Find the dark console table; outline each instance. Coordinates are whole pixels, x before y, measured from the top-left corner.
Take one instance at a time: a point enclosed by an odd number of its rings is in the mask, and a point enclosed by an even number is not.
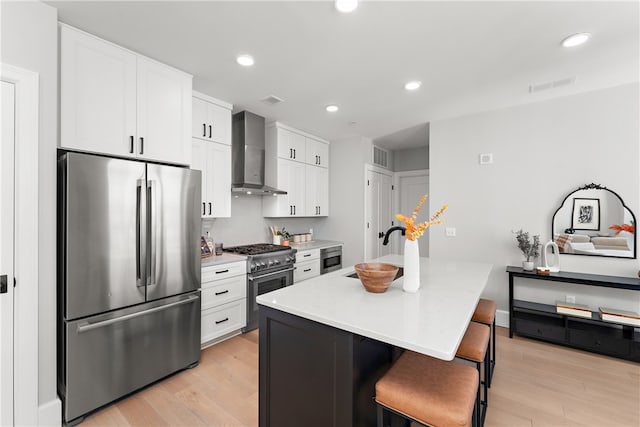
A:
[[[518,278],[579,284],[580,285],[623,289],[640,292],[640,279],[633,278],[568,272],[551,273],[550,275],[539,275],[534,272],[526,271],[519,267],[508,266],[506,270],[509,275],[509,335],[511,339],[514,333],[525,336],[567,346],[629,360],[640,362],[640,328],[601,320],[598,312],[592,312],[591,319],[557,313],[555,305],[514,299],[514,279]]]

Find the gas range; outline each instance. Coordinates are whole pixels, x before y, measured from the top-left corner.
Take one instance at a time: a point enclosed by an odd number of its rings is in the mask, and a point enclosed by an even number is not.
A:
[[[248,262],[247,266],[250,274],[259,272],[261,274],[281,270],[287,268],[292,268],[295,261],[295,250],[288,246],[277,245],[264,243],[246,245],[224,248],[223,251],[247,256]]]
[[[257,244],[224,248],[223,251],[247,256],[247,306],[246,310],[247,316],[246,325],[242,332],[249,331],[258,327],[258,305],[255,297],[293,284],[293,275],[296,250],[288,246],[261,243]]]

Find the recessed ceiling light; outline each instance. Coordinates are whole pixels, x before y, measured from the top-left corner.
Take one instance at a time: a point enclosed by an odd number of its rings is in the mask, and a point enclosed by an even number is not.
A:
[[[416,90],[421,87],[421,82],[419,81],[411,81],[407,83],[404,86],[406,90],[410,90],[411,91]]]
[[[252,56],[248,55],[239,55],[237,58],[237,63],[243,66],[251,66],[254,64],[254,60]]]
[[[357,8],[358,4],[358,0],[336,0],[335,3],[335,8],[339,11],[343,13],[347,13],[351,12]]]
[[[584,43],[591,37],[590,33],[584,33],[579,33],[571,35],[565,38],[562,42],[562,46],[567,47],[574,47],[580,45]]]
[[[337,112],[339,109],[340,108],[336,105],[330,105],[326,106],[326,111],[331,112]]]

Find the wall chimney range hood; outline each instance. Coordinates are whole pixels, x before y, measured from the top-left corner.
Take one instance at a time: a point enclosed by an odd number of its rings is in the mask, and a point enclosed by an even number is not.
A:
[[[283,195],[287,192],[264,185],[265,167],[265,118],[247,111],[243,111],[232,115],[232,193],[251,195]]]

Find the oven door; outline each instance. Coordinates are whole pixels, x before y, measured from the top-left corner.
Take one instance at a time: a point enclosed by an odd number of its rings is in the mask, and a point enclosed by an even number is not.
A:
[[[247,324],[243,331],[246,332],[258,328],[258,305],[255,297],[293,284],[293,268],[288,268],[280,271],[266,273],[266,274],[255,273],[247,275],[247,284],[248,288],[247,295]]]

